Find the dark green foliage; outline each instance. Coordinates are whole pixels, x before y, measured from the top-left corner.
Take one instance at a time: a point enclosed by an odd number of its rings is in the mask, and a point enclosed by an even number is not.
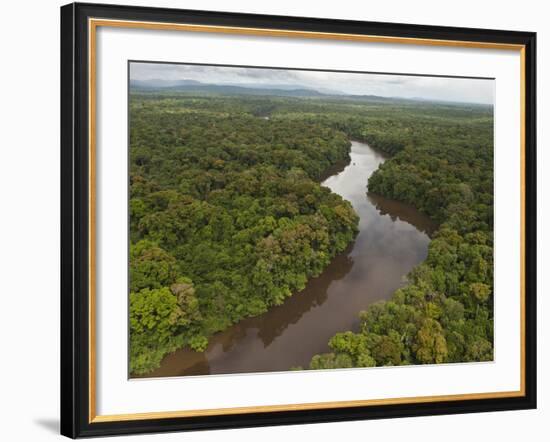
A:
[[[321,98],[199,96],[175,92],[132,94],[130,105],[130,202],[131,372],[144,373],[158,366],[163,355],[183,345],[203,351],[210,335],[248,316],[258,315],[303,288],[310,277],[320,274],[333,257],[351,242],[356,232],[357,218],[349,203],[318,184],[331,166],[348,162],[349,138],[361,140],[392,155],[369,180],[369,191],[414,205],[440,224],[433,236],[426,261],[410,273],[408,285],[398,290],[389,301],[375,304],[361,314],[361,330],[336,334],[330,341],[331,352],[313,357],[310,368],[333,368],[492,360],[493,356],[493,172],[492,108],[485,106]]]
[[[313,122],[286,120],[267,120],[253,116],[266,110],[265,106],[256,105],[247,113],[239,110],[239,99],[229,108],[226,100],[167,97],[133,96],[130,108],[130,189],[131,243],[130,258],[131,372],[144,373],[158,366],[162,356],[180,346],[187,345],[200,352],[206,348],[209,336],[246,317],[260,314],[303,288],[310,277],[320,274],[335,254],[345,249],[357,232],[357,216],[348,202],[318,184],[323,174],[331,165],[348,160],[350,144],[344,133]],[[184,296],[175,283],[184,276],[193,282],[192,293]]]
[[[374,304],[361,314],[361,330],[357,333],[348,332],[337,334],[330,342],[332,353],[316,356],[311,360],[310,369],[348,367],[350,359],[358,367],[358,357],[373,358],[376,366],[452,362],[486,361],[493,359],[493,149],[492,120],[489,110],[472,108],[468,119],[459,114],[432,116],[421,113],[415,118],[404,110],[397,112],[378,129],[373,129],[367,121],[360,137],[394,156],[383,164],[369,179],[369,191],[414,205],[441,225],[430,243],[427,260],[408,275],[409,284],[397,291],[389,301]],[[351,125],[348,132],[357,135],[358,127]],[[333,345],[345,339],[346,345]]]
[[[177,278],[178,274],[178,267],[175,258],[159,247],[155,243],[146,240],[142,240],[130,245],[130,292],[137,292],[144,288],[160,288],[169,284]]]

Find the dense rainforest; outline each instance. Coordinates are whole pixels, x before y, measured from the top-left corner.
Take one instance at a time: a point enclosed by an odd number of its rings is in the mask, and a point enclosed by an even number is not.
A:
[[[309,369],[492,360],[492,252],[492,221],[493,169],[492,108],[485,106],[369,99],[209,96],[170,92],[132,92],[130,106],[130,368],[133,374],[146,373],[158,366],[164,355],[185,345],[202,352],[211,335],[249,316],[256,316],[303,289],[309,278],[319,275],[335,255],[345,249],[357,233],[357,216],[349,203],[319,184],[330,169],[349,161],[350,139],[362,140],[392,156],[369,179],[369,191],[413,205],[440,224],[429,246],[428,258],[408,275],[408,282],[387,301],[374,304],[361,314],[361,329],[339,333],[328,342],[332,352],[313,357]]]
[[[332,352],[314,356],[310,364],[311,369],[455,362],[484,361],[493,360],[493,123],[490,109],[467,109],[468,115],[465,119],[455,113],[432,115],[423,121],[397,114],[373,127],[368,123],[362,128],[355,121],[348,126],[351,134],[392,155],[369,179],[369,192],[411,204],[437,222],[439,226],[429,246],[427,259],[408,274],[408,284],[395,292],[390,300],[374,304],[360,314],[360,331],[338,333],[328,342]]]
[[[353,239],[357,230],[357,217],[349,203],[319,184],[322,175],[330,166],[349,160],[349,142],[343,133],[327,126],[305,121],[271,121],[215,103],[203,109],[201,100],[159,99],[132,96],[130,111],[130,365],[133,374],[145,373],[158,366],[164,354],[186,345],[198,351],[205,350],[209,336],[246,317],[258,315],[303,288],[310,277],[320,274],[334,255],[343,250]]]

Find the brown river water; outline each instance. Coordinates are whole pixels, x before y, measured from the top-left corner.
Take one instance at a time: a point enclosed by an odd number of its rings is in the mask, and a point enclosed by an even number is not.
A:
[[[395,290],[404,284],[404,277],[411,269],[426,258],[430,234],[436,228],[433,222],[410,206],[372,194],[367,193],[368,178],[387,157],[363,143],[352,141],[351,162],[321,183],[352,203],[359,217],[359,234],[346,251],[336,256],[320,276],[311,279],[305,289],[289,298],[282,304],[259,316],[246,319],[211,337],[209,346],[204,353],[181,349],[165,357],[160,367],[145,377],[153,377],[283,371],[299,366],[307,367],[313,355],[329,351],[328,341],[336,332],[359,329],[359,312],[376,301],[388,299]]]

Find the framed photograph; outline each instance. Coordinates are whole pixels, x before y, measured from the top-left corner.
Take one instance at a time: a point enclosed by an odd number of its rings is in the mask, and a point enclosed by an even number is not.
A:
[[[535,33],[89,4],[69,4],[61,8],[61,433],[73,437],[320,422],[536,408],[536,270]]]

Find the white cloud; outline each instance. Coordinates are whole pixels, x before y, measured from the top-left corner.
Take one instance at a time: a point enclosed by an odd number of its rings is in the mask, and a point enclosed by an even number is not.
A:
[[[130,77],[134,80],[178,80],[189,79],[211,84],[219,84],[289,85],[348,94],[367,95],[376,95],[388,97],[412,98],[493,104],[494,90],[494,81],[489,79],[448,78],[438,77],[410,76],[395,74],[379,74],[289,70],[281,69],[228,67],[196,65],[131,62]]]

